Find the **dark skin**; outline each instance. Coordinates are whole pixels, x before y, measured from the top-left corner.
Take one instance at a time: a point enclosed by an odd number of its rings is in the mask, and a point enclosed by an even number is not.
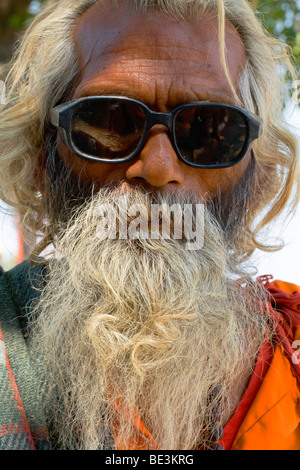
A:
[[[220,59],[218,36],[218,23],[216,18],[203,17],[194,22],[179,23],[154,10],[151,14],[137,16],[132,6],[124,2],[116,9],[111,6],[104,8],[95,5],[82,15],[74,32],[75,49],[79,60],[80,72],[73,94],[70,99],[99,95],[126,96],[139,100],[155,111],[166,112],[181,104],[198,101],[220,102],[238,105],[224,72]],[[122,164],[111,164],[86,161],[75,155],[58,139],[58,152],[65,164],[72,167],[75,175],[81,177],[86,184],[96,183],[96,187],[123,181],[129,188],[133,185],[139,185],[171,193],[179,191],[191,193],[196,196],[207,198],[214,198],[220,189],[223,193],[231,190],[245,173],[250,160],[250,152],[242,161],[230,168],[213,170],[192,168],[179,160],[171,144],[166,127],[158,123],[150,130],[146,144],[139,155],[132,161]],[[232,25],[226,22],[226,42],[228,66],[233,84],[237,90],[238,80],[245,64],[245,50],[240,37]],[[251,369],[243,370],[238,384],[231,397],[232,404],[230,415],[234,411],[243,393],[251,375]],[[152,421],[143,416],[146,424]],[[225,423],[230,416],[224,416]]]
[[[89,9],[80,19],[74,32],[75,49],[79,59],[80,75],[71,99],[94,95],[116,95],[127,96],[141,101],[154,110],[164,112],[168,111],[183,103],[199,101],[207,101],[237,104],[233,93],[224,74],[220,59],[217,35],[217,19],[200,18],[197,22],[181,24],[154,11],[146,16],[138,16],[129,4],[118,7],[115,12],[112,8],[104,9],[96,5]],[[234,166],[228,169],[208,170],[191,168],[179,160],[170,142],[166,127],[158,124],[150,130],[146,144],[138,157],[131,161],[123,164],[113,164],[88,162],[74,155],[59,141],[59,153],[64,162],[72,166],[75,175],[80,175],[86,183],[96,183],[99,187],[109,183],[116,183],[122,180],[129,185],[141,184],[147,187],[169,192],[178,191],[189,192],[198,196],[214,197],[219,189],[226,191],[232,188],[244,173],[249,162],[250,154]],[[230,23],[227,23],[226,42],[228,53],[227,60],[233,83],[236,86],[245,61],[245,50],[240,38]]]

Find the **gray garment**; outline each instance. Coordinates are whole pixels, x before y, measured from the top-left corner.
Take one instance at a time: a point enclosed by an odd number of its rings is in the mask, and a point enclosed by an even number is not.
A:
[[[43,362],[40,356],[33,352],[30,344],[27,320],[33,305],[38,299],[44,283],[45,268],[41,265],[34,266],[25,261],[6,273],[0,267],[0,450],[50,450],[52,447],[49,440],[48,431],[44,409],[47,383],[43,369]]]

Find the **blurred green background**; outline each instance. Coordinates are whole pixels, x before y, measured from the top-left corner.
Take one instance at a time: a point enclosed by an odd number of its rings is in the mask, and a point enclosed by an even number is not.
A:
[[[300,0],[291,0],[287,1],[273,0],[259,0],[257,1],[253,1],[265,26],[270,33],[277,37],[285,43],[286,43],[291,47],[296,63],[297,67],[300,73]]]
[[[270,32],[278,37],[288,44],[292,49],[300,72],[300,0],[290,0],[286,1],[276,0],[252,0],[251,3],[255,4],[264,21],[265,25]],[[10,59],[15,42],[30,19],[40,10],[41,6],[47,0],[0,0],[0,63],[7,63]]]

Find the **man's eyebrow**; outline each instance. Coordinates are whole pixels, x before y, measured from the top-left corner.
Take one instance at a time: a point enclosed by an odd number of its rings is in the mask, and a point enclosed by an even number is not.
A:
[[[123,90],[119,88],[110,86],[111,87],[91,87],[83,89],[82,89],[78,95],[76,93],[76,99],[93,96],[120,96],[138,100],[138,98],[137,94],[132,91],[128,90],[130,89]]]
[[[172,108],[183,104],[195,102],[203,102],[201,101],[229,104],[235,105],[236,103],[234,97],[225,91],[211,90],[202,87],[197,90],[194,88],[192,93],[189,95],[188,93],[180,91],[175,97],[174,103],[172,103]],[[125,97],[139,101],[140,101],[147,105],[151,108],[151,104],[144,99],[132,88],[125,88],[109,86],[98,87],[98,86],[83,88],[80,93],[76,94],[75,99],[93,96],[118,96]]]
[[[198,89],[193,88],[193,94],[198,98],[193,100],[196,101],[217,102],[218,102],[226,104],[236,104],[236,101],[234,96],[226,90],[219,90],[213,89],[215,90],[210,90],[202,87]]]

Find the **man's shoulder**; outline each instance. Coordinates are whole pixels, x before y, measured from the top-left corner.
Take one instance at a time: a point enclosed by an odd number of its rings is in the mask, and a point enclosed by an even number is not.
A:
[[[36,282],[41,280],[41,277],[45,268],[45,263],[33,264],[30,263],[29,260],[25,260],[8,270],[4,270],[0,265],[0,282],[3,282],[3,280],[14,289],[22,289],[22,285],[26,288],[36,284]]]
[[[289,294],[300,293],[300,286],[297,285],[292,283],[275,279],[277,280],[273,280],[272,283],[276,288],[280,289],[285,292]]]
[[[274,319],[276,327],[276,336],[283,348],[285,356],[289,359],[293,372],[293,374],[296,378],[300,390],[300,363],[297,351],[298,345],[300,338],[300,288],[295,284],[279,280],[273,280],[271,276],[266,276],[260,279],[264,284],[269,294],[270,308],[270,316]]]
[[[270,301],[273,307],[286,318],[284,319],[289,322],[290,326],[296,328],[300,328],[300,286],[286,281],[269,279],[265,282],[265,286],[270,296]]]
[[[0,450],[33,450],[39,448],[50,449],[46,436],[47,430],[41,404],[44,399],[43,381],[42,377],[43,367],[37,360],[33,361],[28,339],[27,317],[29,310],[38,298],[42,283],[42,266],[33,266],[26,261],[8,271],[0,270],[0,415]]]
[[[2,318],[10,312],[12,315],[12,310],[19,317],[25,315],[29,304],[38,298],[44,283],[44,265],[33,265],[28,261],[26,260],[7,271],[0,267],[0,314]]]
[[[23,346],[26,348],[25,344],[28,337],[28,318],[38,301],[43,284],[43,270],[42,266],[33,266],[27,261],[25,261],[5,272],[0,266],[0,338],[3,348],[5,344],[6,353],[10,362],[14,361]]]

